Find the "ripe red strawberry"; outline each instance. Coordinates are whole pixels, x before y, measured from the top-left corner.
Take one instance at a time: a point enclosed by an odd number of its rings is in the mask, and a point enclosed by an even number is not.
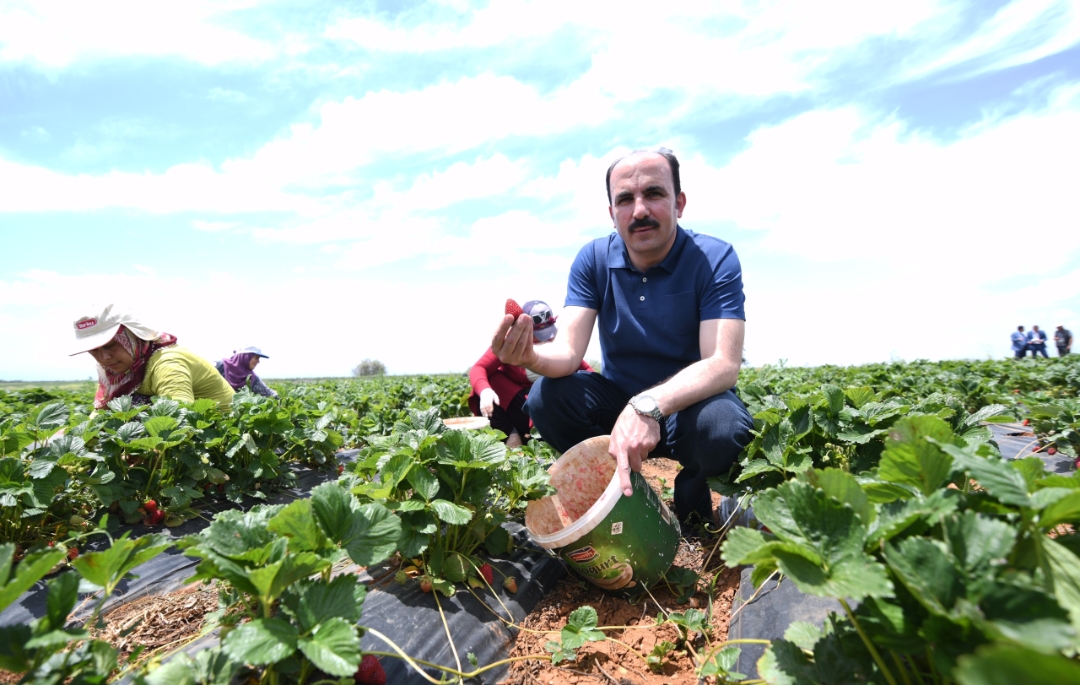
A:
[[[1030,425],[1030,421],[1029,419],[1025,419],[1022,421],[1022,425],[1026,426]]]
[[[386,674],[381,664],[374,655],[368,654],[363,656],[362,660],[358,669],[354,675],[354,679],[357,685],[386,685]]]
[[[48,543],[47,543],[50,548],[55,546],[55,541],[50,540]]]
[[[160,525],[164,520],[165,516],[165,512],[161,510],[156,510],[152,512],[148,512],[147,520],[150,525]]]
[[[482,577],[486,580],[489,585],[494,582],[494,575],[493,570],[490,564],[484,563],[479,567],[479,571]]]
[[[519,304],[514,299],[507,299],[505,305],[505,313],[514,317],[515,319],[523,313],[523,311]]]
[[[1049,447],[1046,452],[1050,455],[1054,455],[1058,452],[1057,451],[1055,447]]]
[[[343,473],[345,466],[340,464],[337,467],[337,472],[340,476]]]
[[[67,556],[69,560],[73,560],[79,556],[79,551],[77,547],[72,546],[68,550]]]
[[[503,582],[503,586],[508,592],[513,593],[517,593],[517,586],[516,579],[513,575],[505,578]]]
[[[156,501],[151,499],[149,499],[144,502],[144,505],[143,505],[147,512],[152,513],[158,510],[158,505]]]

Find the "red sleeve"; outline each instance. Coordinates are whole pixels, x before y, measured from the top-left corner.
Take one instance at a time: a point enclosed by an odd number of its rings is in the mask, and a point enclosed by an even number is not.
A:
[[[471,368],[469,374],[469,378],[474,394],[478,394],[483,390],[491,387],[489,379],[490,374],[494,373],[499,367],[501,363],[490,347],[485,353]]]
[[[588,363],[588,362],[583,359],[579,367],[579,371],[583,371],[596,372]]]

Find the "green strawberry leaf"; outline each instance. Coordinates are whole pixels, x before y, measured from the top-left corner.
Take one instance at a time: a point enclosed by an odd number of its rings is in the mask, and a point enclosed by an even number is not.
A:
[[[310,636],[298,638],[298,647],[316,667],[329,674],[344,677],[353,675],[357,670],[361,660],[360,643],[355,624],[339,617],[332,617],[319,624]]]

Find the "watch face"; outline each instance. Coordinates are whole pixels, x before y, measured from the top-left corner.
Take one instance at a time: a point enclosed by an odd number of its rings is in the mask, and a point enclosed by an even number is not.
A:
[[[634,398],[634,405],[636,410],[643,413],[650,413],[656,410],[658,405],[652,397],[646,396]]]

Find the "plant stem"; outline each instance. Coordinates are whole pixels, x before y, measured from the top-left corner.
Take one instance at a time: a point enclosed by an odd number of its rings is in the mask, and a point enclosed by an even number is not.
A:
[[[438,595],[438,591],[434,591],[433,594],[438,610],[440,618],[443,624],[446,635],[459,672],[461,672],[461,668],[460,658],[457,652],[456,647],[443,610]]]
[[[902,679],[906,685],[913,685],[913,683],[899,656],[892,650],[889,651],[893,660],[896,665]]]
[[[838,599],[848,617],[856,629],[860,637],[870,653],[874,661],[882,673],[889,685],[898,685],[896,679],[888,669],[876,648],[865,633],[861,625],[854,615],[849,605],[843,597]]]

